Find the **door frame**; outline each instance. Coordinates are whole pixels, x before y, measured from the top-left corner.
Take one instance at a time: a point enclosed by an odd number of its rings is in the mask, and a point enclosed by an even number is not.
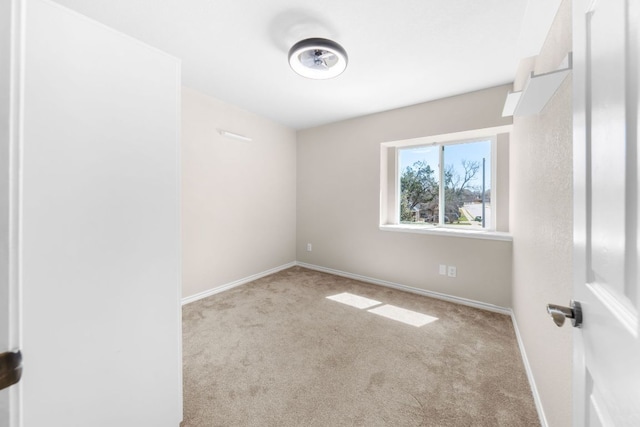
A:
[[[20,215],[20,176],[22,128],[23,33],[24,0],[9,0],[1,6],[0,62],[0,115],[2,122],[0,126],[0,175],[0,197],[2,208],[0,215],[0,240],[3,246],[0,252],[0,270],[3,274],[0,278],[0,316],[0,341],[2,345],[0,352],[20,349],[20,343]],[[0,414],[0,424],[15,427],[21,425],[20,400],[21,388],[19,383],[8,388],[1,397],[3,410]]]
[[[586,209],[575,209],[576,206],[587,206],[586,193],[584,178],[587,172],[587,153],[585,141],[586,137],[585,127],[586,123],[586,94],[584,88],[586,81],[586,66],[583,53],[586,49],[585,39],[576,36],[585,32],[584,11],[587,5],[585,0],[577,0],[573,2],[572,9],[573,89],[572,93],[573,115],[573,188],[573,278],[574,294],[576,284],[586,284],[586,245],[576,245],[576,241],[585,242],[586,237],[587,217]],[[573,333],[572,402],[572,420],[573,426],[585,426],[585,410],[584,397],[586,393],[584,348],[582,331],[578,328],[574,328]],[[583,177],[581,181],[577,179]]]

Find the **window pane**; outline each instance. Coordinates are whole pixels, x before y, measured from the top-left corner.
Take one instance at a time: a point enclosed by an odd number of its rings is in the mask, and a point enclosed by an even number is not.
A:
[[[438,146],[425,146],[421,147],[399,149],[400,193],[400,223],[422,224],[426,225],[433,224],[438,224],[439,196],[439,172],[438,165],[439,159]]]
[[[484,228],[491,228],[491,140],[444,146],[445,216],[445,222],[447,226],[471,228],[483,228],[483,218],[484,220]]]

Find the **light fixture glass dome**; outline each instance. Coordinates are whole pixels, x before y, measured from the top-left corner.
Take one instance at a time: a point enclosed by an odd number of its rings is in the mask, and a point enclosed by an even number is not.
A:
[[[292,69],[297,73],[305,77],[315,79],[327,79],[335,77],[342,73],[346,68],[348,62],[346,51],[337,43],[330,40],[319,38],[309,38],[301,41],[295,44],[289,51],[289,62]]]

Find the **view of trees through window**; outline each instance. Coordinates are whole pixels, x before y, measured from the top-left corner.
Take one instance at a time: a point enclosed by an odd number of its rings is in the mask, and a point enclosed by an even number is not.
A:
[[[461,226],[473,228],[491,228],[491,139],[471,142],[443,145],[434,145],[404,148],[399,149],[400,197],[400,223],[432,225]],[[444,168],[441,174],[440,168],[441,160]],[[445,206],[441,213],[440,205]]]

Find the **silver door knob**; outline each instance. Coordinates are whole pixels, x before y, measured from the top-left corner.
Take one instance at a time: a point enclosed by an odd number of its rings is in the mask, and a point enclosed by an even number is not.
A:
[[[582,323],[582,311],[580,303],[576,301],[570,300],[570,307],[561,306],[553,304],[547,304],[547,313],[551,316],[555,324],[559,327],[563,326],[566,318],[571,318],[572,326],[577,327],[581,327]]]

